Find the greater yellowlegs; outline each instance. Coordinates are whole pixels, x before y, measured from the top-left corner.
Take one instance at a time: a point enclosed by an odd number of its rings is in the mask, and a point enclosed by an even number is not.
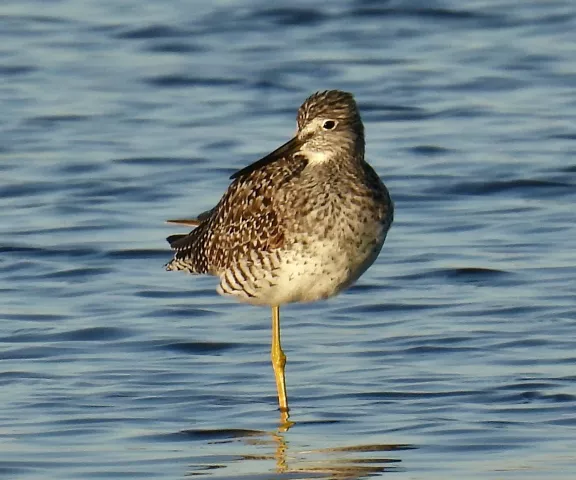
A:
[[[279,306],[291,302],[308,302],[332,297],[356,281],[377,258],[393,220],[393,204],[386,188],[370,165],[365,160],[364,126],[352,95],[343,91],[332,90],[314,93],[300,107],[297,117],[298,130],[295,137],[268,155],[232,175],[232,183],[216,206],[192,220],[168,220],[195,227],[189,234],[170,235],[167,239],[175,253],[173,260],[166,265],[167,270],[181,270],[196,274],[211,274],[219,277],[218,293],[232,296],[243,302],[272,306],[272,362],[275,375],[280,409],[287,417],[288,407],[285,380],[286,357],[281,347]]]

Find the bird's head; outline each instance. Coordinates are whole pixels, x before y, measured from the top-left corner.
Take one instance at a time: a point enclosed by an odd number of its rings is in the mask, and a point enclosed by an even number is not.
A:
[[[346,154],[348,159],[352,154],[356,158],[363,158],[364,152],[364,127],[355,101],[352,94],[336,90],[313,93],[300,107],[297,118],[298,130],[296,138],[300,145],[300,151],[309,159],[310,163],[323,163],[331,160],[342,154]]]
[[[364,153],[365,145],[363,124],[353,96],[349,93],[335,90],[314,93],[300,107],[297,118],[298,130],[296,134],[292,139],[261,159],[233,174],[232,179],[244,177],[251,173],[283,159],[296,155],[304,155],[307,159],[309,165],[321,165],[340,166],[344,163],[356,162],[364,160]]]

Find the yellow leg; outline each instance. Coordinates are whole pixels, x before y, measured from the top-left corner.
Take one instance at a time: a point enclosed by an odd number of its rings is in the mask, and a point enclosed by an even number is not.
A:
[[[279,306],[272,306],[272,335],[271,358],[276,381],[280,411],[287,413],[289,409],[287,400],[285,380],[285,371],[286,357],[281,347],[280,334],[280,323]]]

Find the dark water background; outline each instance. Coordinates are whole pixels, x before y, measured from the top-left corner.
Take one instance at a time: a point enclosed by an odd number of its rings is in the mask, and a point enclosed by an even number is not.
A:
[[[575,479],[576,475],[576,3],[571,0],[384,1],[336,0],[330,2],[73,0],[1,0],[0,19],[0,477],[17,479],[180,478],[199,476],[233,479],[365,478],[371,475],[404,479]],[[162,265],[171,257],[163,237],[181,230],[163,224],[165,218],[192,215],[214,205],[228,184],[227,176],[287,140],[294,131],[296,107],[313,91],[331,87],[354,91],[366,122],[369,159],[388,184],[397,205],[397,219],[378,261],[352,290],[328,302],[283,308],[283,335],[294,428],[279,433],[274,381],[269,361],[270,311],[225,300],[214,292],[215,280],[164,272]]]

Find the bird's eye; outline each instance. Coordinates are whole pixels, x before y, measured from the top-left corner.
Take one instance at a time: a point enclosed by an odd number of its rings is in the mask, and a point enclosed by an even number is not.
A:
[[[326,120],[323,125],[323,129],[327,130],[331,130],[335,128],[336,124],[336,122],[332,120]]]

